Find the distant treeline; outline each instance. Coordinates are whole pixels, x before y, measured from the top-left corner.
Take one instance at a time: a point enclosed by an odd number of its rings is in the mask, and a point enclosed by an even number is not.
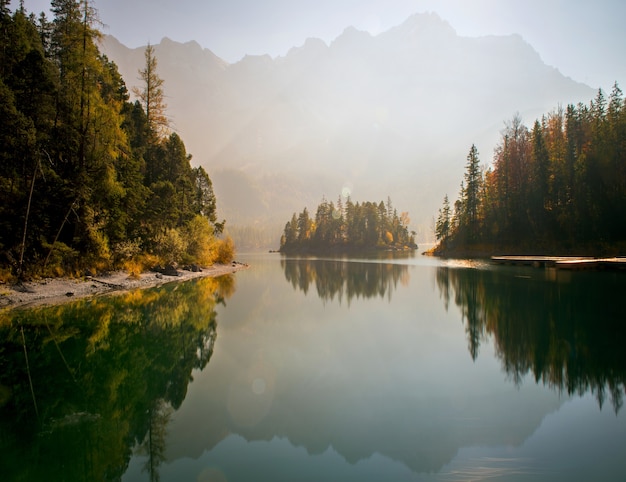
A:
[[[459,197],[452,206],[446,194],[436,222],[436,234],[439,244],[435,251],[446,253],[504,249],[508,251],[615,254],[626,248],[626,110],[620,88],[615,84],[608,98],[601,89],[589,105],[569,105],[564,109],[560,107],[535,122],[529,130],[517,115],[507,124],[495,152],[492,167],[485,169],[481,167],[476,146],[471,146]]]
[[[156,70],[157,63],[151,47],[146,48],[146,67],[138,73],[142,86],[134,90],[139,101],[131,103],[127,88],[115,65],[98,51],[97,13],[89,1],[55,0],[51,1],[52,19],[27,13],[22,5],[12,14],[6,0],[0,0],[0,216],[0,278],[28,275],[76,274],[84,271],[125,267],[132,271],[150,263],[182,262],[207,264],[232,255],[232,244],[216,240],[224,225],[217,222],[215,198],[210,178],[202,167],[192,168],[182,139],[168,128],[162,84]]]
[[[379,204],[374,202],[353,203],[349,197],[344,203],[340,197],[336,205],[324,199],[319,205],[314,218],[311,218],[306,207],[299,215],[293,214],[292,219],[287,222],[280,243],[280,251],[285,253],[296,252],[323,252],[380,249],[417,249],[413,234],[408,231],[409,218],[408,213],[404,212],[398,215],[389,198],[386,205],[382,200]]]

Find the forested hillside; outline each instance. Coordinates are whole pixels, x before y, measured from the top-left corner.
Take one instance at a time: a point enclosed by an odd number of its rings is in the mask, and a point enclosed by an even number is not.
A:
[[[217,241],[224,224],[217,222],[216,203],[211,180],[203,167],[193,168],[182,139],[168,128],[162,81],[158,75],[157,60],[150,46],[145,51],[145,68],[138,74],[142,85],[135,92],[139,101],[131,104],[127,87],[116,66],[98,48],[99,33],[97,13],[89,1],[55,0],[51,2],[52,19],[27,13],[23,7],[11,13],[8,0],[0,0],[0,180],[0,273],[3,280],[13,277],[70,274],[124,267],[133,273],[151,264],[178,262],[209,264],[232,257],[231,241]]]
[[[285,253],[355,251],[382,249],[406,250],[418,248],[415,242],[415,233],[409,233],[408,226],[410,221],[407,211],[399,214],[388,197],[387,204],[371,202],[355,203],[348,197],[344,202],[340,196],[336,205],[324,199],[318,206],[314,218],[310,216],[306,206],[298,216],[294,213],[291,220],[287,222],[280,243],[280,251]]]
[[[497,250],[520,253],[623,254],[626,247],[626,112],[622,92],[616,83],[607,99],[602,89],[588,105],[581,104],[558,108],[536,121],[530,130],[517,116],[507,124],[495,153],[492,166],[487,169],[481,168],[478,150],[473,145],[468,155],[466,169],[458,200],[452,206],[446,194],[436,224],[436,233],[439,244],[435,251],[442,253],[483,252]]]

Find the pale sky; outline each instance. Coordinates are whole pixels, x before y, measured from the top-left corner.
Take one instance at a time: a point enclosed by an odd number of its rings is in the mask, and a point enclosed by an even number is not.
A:
[[[149,43],[158,43],[165,36],[180,42],[194,40],[228,62],[236,62],[246,55],[268,54],[273,57],[285,55],[291,47],[301,46],[308,37],[322,38],[328,44],[350,25],[375,35],[401,23],[414,13],[435,12],[446,21],[462,36],[499,35],[517,33],[535,48],[546,63],[557,68],[565,75],[594,87],[610,91],[615,80],[626,91],[626,1],[620,0],[96,0],[95,5],[105,26],[102,32],[112,35],[129,47],[138,47]],[[50,2],[45,0],[24,0],[28,12],[49,11]]]

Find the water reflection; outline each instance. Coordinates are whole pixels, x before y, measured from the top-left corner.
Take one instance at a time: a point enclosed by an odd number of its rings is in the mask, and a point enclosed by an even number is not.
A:
[[[436,283],[446,308],[451,299],[461,311],[471,357],[475,360],[479,356],[480,346],[488,336],[493,338],[496,353],[506,373],[518,385],[531,372],[536,382],[540,382],[560,392],[582,395],[590,390],[602,408],[608,396],[616,414],[621,408],[626,385],[626,357],[623,346],[626,335],[622,306],[619,296],[624,279],[623,273],[575,273],[551,270],[509,269],[453,269],[441,267],[436,270]]]
[[[573,274],[567,279],[555,272],[549,280],[541,270],[443,268],[411,262],[384,261],[383,267],[367,267],[368,261],[329,260],[281,261],[274,256],[255,260],[238,279],[237,292],[226,308],[218,304],[233,293],[232,280],[205,280],[109,299],[98,299],[69,306],[14,313],[0,324],[0,453],[0,471],[10,480],[232,480],[447,480],[501,474],[501,480],[534,480],[567,469],[569,475],[611,466],[605,474],[623,474],[624,412],[599,411],[590,396],[570,400],[537,382],[518,387],[502,378],[501,365],[518,385],[529,372],[562,392],[597,391],[600,384],[618,411],[621,404],[625,366],[619,343],[625,335],[614,296],[624,277],[614,282],[611,274]],[[348,289],[346,278],[383,276],[383,291]],[[300,285],[301,271],[307,272],[309,294]],[[326,299],[313,294],[325,283]],[[452,308],[446,313],[436,293]],[[219,317],[219,343],[214,347]],[[609,395],[614,386],[620,395]]]
[[[145,470],[151,480],[159,480],[159,466],[164,459],[166,429],[171,413],[179,408],[186,395],[193,369],[204,369],[211,357],[216,336],[216,304],[224,301],[234,290],[232,277],[205,279],[110,297],[79,301],[69,305],[8,312],[0,315],[0,358],[3,370],[0,374],[0,447],[4,480],[119,480],[125,472],[135,446],[147,456]]]
[[[340,302],[345,299],[349,304],[355,298],[368,298],[379,297],[391,301],[391,296],[398,283],[406,286],[409,281],[408,265],[379,262],[365,262],[351,261],[344,259],[321,260],[315,259],[296,259],[282,258],[281,263],[287,281],[296,289],[300,289],[306,294],[314,286],[319,297],[325,301],[331,301],[336,299]]]
[[[174,480],[181,480],[179,473],[199,474],[208,467],[219,468],[229,480],[422,480],[416,475],[441,471],[461,448],[477,443],[488,446],[519,445],[530,436],[546,415],[557,410],[563,401],[551,391],[534,386],[520,391],[509,383],[503,383],[498,362],[472,364],[464,347],[463,329],[456,316],[447,314],[434,294],[432,267],[421,268],[407,262],[402,268],[411,272],[410,285],[394,284],[391,304],[383,297],[354,299],[348,308],[337,300],[325,301],[317,297],[314,283],[309,286],[309,294],[285,281],[285,268],[275,256],[264,263],[255,258],[251,269],[238,279],[237,295],[227,309],[220,309],[220,336],[217,350],[207,370],[198,375],[183,406],[176,413],[169,428],[167,462]],[[317,276],[328,267],[326,260],[310,260],[297,266],[309,267]],[[363,261],[340,261],[346,268],[362,270]],[[138,480],[137,471],[127,475],[128,480]]]

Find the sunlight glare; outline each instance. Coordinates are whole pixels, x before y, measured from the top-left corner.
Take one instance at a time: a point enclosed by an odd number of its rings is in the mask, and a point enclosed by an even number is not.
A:
[[[347,181],[342,188],[341,193],[341,195],[345,201],[347,199],[352,195],[353,186],[352,183],[348,182]]]

